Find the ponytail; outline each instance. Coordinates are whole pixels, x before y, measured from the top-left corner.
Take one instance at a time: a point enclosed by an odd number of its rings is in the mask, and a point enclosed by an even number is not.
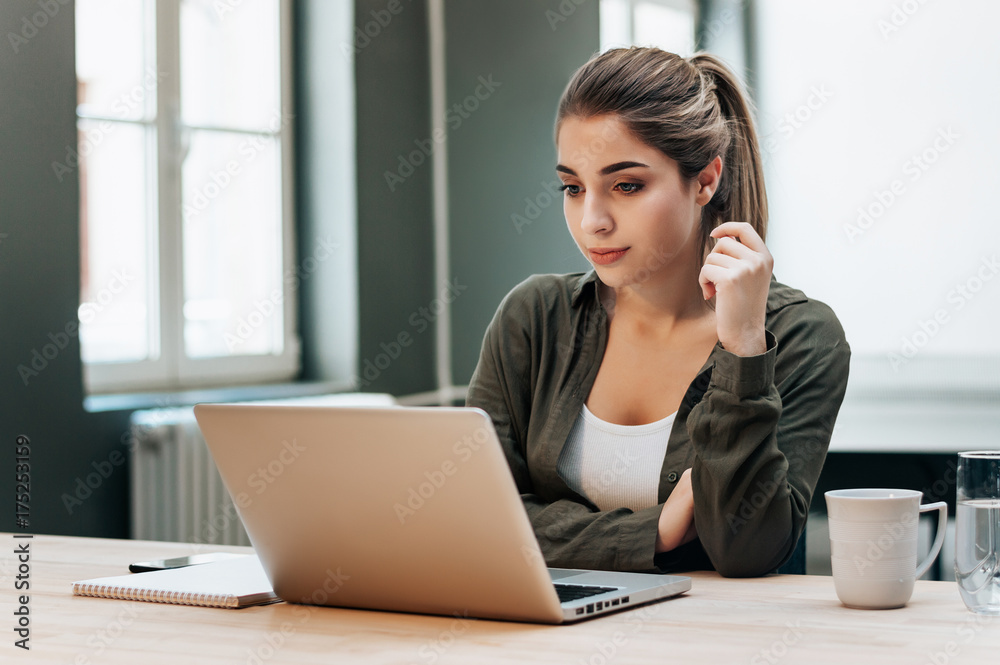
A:
[[[753,109],[751,101],[739,79],[718,57],[706,52],[698,52],[686,60],[698,70],[702,78],[703,89],[713,92],[722,114],[726,119],[731,139],[723,159],[723,172],[718,189],[706,208],[712,210],[714,219],[703,220],[703,229],[707,234],[720,223],[731,220],[748,222],[763,240],[766,235],[768,210],[759,142],[752,115]]]
[[[659,150],[678,163],[682,176],[690,180],[696,178],[717,156],[721,156],[723,166],[718,188],[710,202],[702,208],[701,245],[704,253],[709,252],[710,232],[724,221],[747,221],[761,237],[765,238],[768,212],[759,144],[752,116],[752,106],[740,81],[722,60],[712,54],[700,52],[686,58],[654,48],[631,47],[609,50],[593,58],[574,73],[560,101],[556,121],[556,137],[562,121],[568,117],[584,118],[606,114],[617,115],[638,139]]]

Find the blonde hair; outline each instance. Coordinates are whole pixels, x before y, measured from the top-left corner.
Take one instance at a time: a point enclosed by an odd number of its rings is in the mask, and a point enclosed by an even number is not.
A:
[[[607,114],[617,115],[639,140],[659,150],[678,163],[683,178],[693,179],[718,156],[722,156],[722,171],[718,187],[709,203],[701,211],[701,248],[707,253],[710,232],[721,223],[731,220],[749,222],[761,238],[765,238],[768,213],[759,143],[752,115],[752,105],[739,79],[719,57],[700,51],[687,58],[655,48],[632,47],[608,50],[595,56],[575,72],[559,102],[555,128],[557,140],[561,122],[568,117],[586,118]]]

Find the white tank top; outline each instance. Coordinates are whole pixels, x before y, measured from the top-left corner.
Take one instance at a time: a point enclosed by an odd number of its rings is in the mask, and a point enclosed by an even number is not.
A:
[[[557,470],[570,488],[586,497],[602,511],[625,507],[635,511],[657,505],[659,480],[670,433],[676,412],[658,421],[642,425],[630,426],[605,422],[592,414],[585,403],[573,426],[557,463]]]

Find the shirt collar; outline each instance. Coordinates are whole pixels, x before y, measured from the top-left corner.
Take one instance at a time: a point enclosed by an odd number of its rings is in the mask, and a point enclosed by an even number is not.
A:
[[[591,268],[588,272],[582,274],[576,281],[574,289],[572,293],[571,304],[575,307],[578,303],[581,296],[585,290],[594,292],[596,297],[596,285],[600,282],[595,269]],[[587,285],[594,283],[593,288]]]

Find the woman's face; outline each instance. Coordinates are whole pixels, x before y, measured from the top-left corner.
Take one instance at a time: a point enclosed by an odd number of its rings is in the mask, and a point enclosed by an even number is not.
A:
[[[703,176],[687,182],[681,175],[677,162],[637,139],[615,115],[604,115],[588,118],[569,117],[562,120],[557,139],[558,159],[557,172],[563,183],[565,215],[570,232],[583,254],[594,266],[602,282],[616,289],[626,286],[661,285],[679,278],[697,277],[701,264],[698,228],[701,208],[709,201],[717,183],[717,177],[705,187]]]

